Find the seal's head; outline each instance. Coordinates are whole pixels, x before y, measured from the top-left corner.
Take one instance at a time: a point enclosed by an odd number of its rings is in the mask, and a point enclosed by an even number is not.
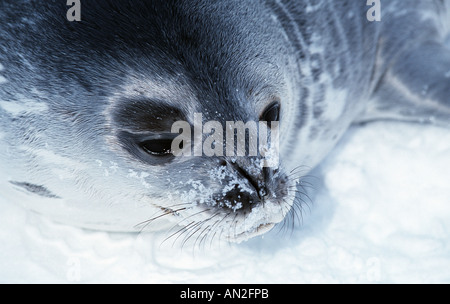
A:
[[[286,42],[278,20],[272,16],[268,8],[253,1],[120,1],[104,1],[83,2],[81,23],[68,23],[52,6],[44,5],[38,9],[42,18],[34,20],[43,31],[34,31],[40,48],[33,51],[33,63],[41,69],[45,78],[33,79],[32,87],[39,87],[39,92],[52,97],[47,104],[53,118],[48,129],[42,131],[40,138],[46,138],[48,147],[55,154],[71,158],[72,174],[77,174],[72,198],[69,194],[70,178],[66,179],[64,187],[52,186],[51,179],[43,185],[60,199],[72,201],[82,200],[98,213],[98,217],[90,217],[88,223],[79,218],[74,222],[83,226],[116,230],[156,228],[166,221],[183,226],[182,231],[199,238],[214,236],[239,241],[265,232],[284,219],[295,199],[295,183],[283,163],[293,136],[297,106],[298,92],[293,84],[299,77],[294,70],[295,56]],[[259,143],[247,134],[246,156],[240,157],[227,152],[227,122],[255,122],[268,121],[267,137],[272,140],[274,122],[279,122],[279,163],[267,166],[267,157],[262,157],[260,148],[252,157],[247,153]],[[184,150],[189,149],[193,153],[180,156],[173,156],[174,124],[184,122],[191,127],[187,132],[193,140],[181,142]],[[206,146],[220,152],[213,155],[197,154],[198,149]],[[223,142],[211,140],[211,133],[223,138]],[[222,137],[216,128],[218,124],[224,127]],[[117,210],[112,221],[108,217],[113,209]],[[200,119],[203,130],[196,125],[196,117]],[[70,203],[78,208],[83,205]],[[215,122],[214,127],[206,122]]]
[[[134,170],[148,173],[147,188],[141,189],[161,211],[142,223],[141,227],[157,225],[158,221],[171,217],[198,237],[215,234],[233,240],[243,239],[266,232],[282,220],[289,211],[295,196],[294,181],[289,178],[282,164],[276,163],[268,164],[268,156],[262,157],[260,148],[262,131],[259,127],[259,121],[268,122],[267,139],[273,142],[271,126],[280,121],[282,133],[285,119],[294,104],[288,83],[289,71],[285,67],[290,58],[280,51],[279,33],[271,32],[275,21],[269,18],[251,25],[240,23],[258,12],[250,12],[247,5],[237,12],[243,16],[224,14],[226,4],[213,2],[202,8],[194,6],[172,5],[165,2],[157,5],[159,11],[145,10],[152,17],[140,25],[142,32],[134,33],[134,40],[119,30],[126,38],[123,42],[129,52],[138,54],[127,59],[137,62],[135,66],[128,65],[124,82],[108,99],[108,106],[103,113],[112,132],[106,136],[106,142],[113,153],[127,160]],[[238,156],[238,139],[229,142],[230,122],[248,124],[244,156]],[[173,139],[178,133],[181,121],[189,127],[182,129],[187,138],[182,144],[185,153],[175,157]],[[133,42],[141,43],[145,41],[145,47],[132,48]],[[204,151],[212,147],[214,154]],[[271,153],[281,153],[276,147]],[[249,153],[256,146],[257,153]]]

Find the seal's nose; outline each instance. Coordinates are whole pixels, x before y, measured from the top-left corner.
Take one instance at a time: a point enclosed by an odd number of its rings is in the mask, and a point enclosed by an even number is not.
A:
[[[240,159],[222,159],[219,166],[227,167],[233,174],[224,178],[226,192],[216,195],[215,199],[219,204],[220,206],[231,209],[234,211],[241,210],[250,210],[261,202],[267,200],[271,193],[268,185],[270,185],[270,179],[273,174],[270,168],[264,168],[258,165],[260,163],[255,159],[242,158]]]
[[[258,194],[261,199],[263,199],[267,197],[268,195],[269,194],[267,189],[266,186],[264,186],[259,190]]]
[[[236,163],[234,166],[235,169],[241,177],[245,178],[255,191],[257,194],[260,200],[262,200],[269,196],[269,190],[266,183],[269,172],[269,168],[251,168],[252,170],[246,169],[242,166]],[[248,164],[244,167],[248,168]]]
[[[247,180],[252,187],[257,191],[259,191],[262,180],[258,177],[260,176],[250,173],[249,171],[238,165],[236,165],[235,168],[239,175]]]

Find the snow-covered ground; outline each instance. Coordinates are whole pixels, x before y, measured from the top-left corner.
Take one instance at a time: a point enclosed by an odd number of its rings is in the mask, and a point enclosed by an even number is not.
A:
[[[352,129],[335,150],[314,173],[317,179],[311,178],[316,190],[312,196],[314,203],[304,210],[302,223],[291,229],[281,231],[277,229],[263,236],[241,244],[227,244],[216,247],[206,246],[193,250],[188,245],[181,249],[179,245],[163,241],[168,234],[116,234],[87,231],[56,224],[0,199],[0,283],[42,283],[51,282],[110,283],[342,283],[450,283],[450,130],[430,126],[385,122],[380,122]]]

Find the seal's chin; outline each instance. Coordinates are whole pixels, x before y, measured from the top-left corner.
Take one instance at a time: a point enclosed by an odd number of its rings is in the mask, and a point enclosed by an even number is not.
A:
[[[239,235],[235,235],[234,237],[229,239],[230,241],[238,243],[244,242],[250,239],[264,234],[272,230],[276,225],[276,223],[270,223],[266,224],[263,224],[259,225],[256,229],[251,232],[243,232]]]
[[[229,241],[239,243],[264,234],[273,229],[278,223],[282,222],[287,214],[291,210],[292,203],[288,203],[286,200],[280,201],[276,200],[274,201],[267,201],[258,203],[255,207],[252,208],[250,213],[237,216],[234,223],[232,222],[229,223],[233,229],[228,231],[225,237]]]
[[[225,165],[215,169],[211,169],[209,180],[188,181],[180,184],[183,190],[169,200],[166,208],[159,207],[167,214],[172,214],[177,222],[177,226],[182,228],[172,236],[176,239],[185,237],[196,240],[216,239],[239,243],[268,232],[276,225],[284,220],[294,203],[297,192],[295,188],[296,180],[290,179],[281,168],[271,169],[260,169],[245,165],[237,166]],[[174,205],[177,209],[173,210]],[[173,204],[175,199],[177,203]]]
[[[282,222],[287,214],[290,210],[294,199],[288,201],[287,199],[279,200],[274,200],[255,202],[252,208],[236,210],[225,208],[208,206],[208,204],[197,204],[196,206],[183,211],[180,215],[184,218],[183,223],[185,227],[183,231],[186,235],[195,239],[217,239],[235,243],[240,243],[264,234],[273,229],[278,223]]]

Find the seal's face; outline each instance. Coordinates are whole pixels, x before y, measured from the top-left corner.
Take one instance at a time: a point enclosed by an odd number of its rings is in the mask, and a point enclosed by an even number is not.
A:
[[[265,6],[253,1],[137,1],[131,4],[126,1],[104,0],[83,3],[83,22],[71,23],[60,19],[65,16],[66,7],[46,4],[23,12],[35,23],[10,41],[19,51],[12,50],[10,67],[24,74],[22,83],[8,82],[9,91],[46,104],[45,111],[35,113],[26,123],[44,124],[39,134],[18,147],[19,154],[34,161],[29,167],[24,167],[28,179],[14,178],[15,185],[37,185],[26,189],[41,189],[64,201],[58,210],[51,201],[43,212],[58,215],[61,221],[74,223],[85,227],[115,230],[129,230],[162,227],[164,220],[185,227],[180,232],[202,238],[207,236],[232,240],[242,240],[265,232],[281,221],[289,211],[295,196],[295,183],[284,166],[283,160],[294,129],[298,98],[294,82],[299,81],[295,70],[296,57],[287,44],[279,23]],[[222,138],[226,139],[226,122],[261,122],[268,122],[266,132],[271,142],[275,124],[279,122],[279,162],[268,167],[260,149],[253,155],[248,154],[260,141],[251,143],[249,134],[244,156],[229,155],[227,142],[208,141],[207,122],[214,122],[224,128]],[[191,129],[192,141],[182,147],[194,151],[200,147],[224,148],[224,155],[204,153],[178,156],[173,155],[174,125],[184,121]],[[68,205],[71,211],[82,210],[77,217],[67,213]],[[196,127],[196,115],[200,115],[200,133]],[[17,90],[21,85],[31,90]],[[46,98],[37,100],[36,94]]]
[[[288,176],[281,162],[267,166],[258,148],[256,155],[249,156],[251,134],[247,138],[245,156],[237,156],[229,151],[229,142],[208,142],[216,148],[223,147],[220,153],[209,155],[195,153],[196,149],[206,147],[208,135],[205,129],[208,122],[214,122],[223,127],[221,138],[226,139],[227,122],[268,122],[267,133],[271,133],[272,122],[279,122],[283,131],[284,118],[289,118],[290,105],[294,104],[286,79],[290,77],[284,67],[289,60],[283,53],[274,54],[273,45],[281,45],[277,35],[270,34],[270,20],[251,26],[235,23],[235,16],[219,16],[220,4],[212,3],[205,11],[195,11],[195,15],[204,15],[200,23],[191,23],[192,8],[185,11],[178,5],[178,10],[169,12],[177,22],[169,22],[160,16],[154,16],[165,20],[144,26],[145,30],[141,34],[147,46],[143,48],[133,49],[129,39],[123,43],[139,53],[139,65],[128,66],[122,84],[109,98],[104,115],[111,129],[104,140],[117,158],[126,158],[128,165],[149,176],[141,190],[160,211],[142,223],[141,227],[158,225],[158,221],[170,218],[199,237],[215,234],[231,239],[243,239],[266,232],[282,220],[289,211],[295,197],[294,182]],[[177,122],[186,122],[190,127],[188,134],[192,136],[188,149],[190,153],[177,157],[173,154],[174,126]],[[196,130],[195,112],[199,117],[203,128]],[[259,41],[261,33],[267,33],[270,41]],[[283,148],[283,133],[280,148]]]
[[[200,121],[203,127],[197,135],[194,111],[200,111],[196,115],[225,127],[228,122],[240,121],[271,122],[268,126],[273,126],[282,120],[280,101],[271,99],[269,94],[266,102],[256,103],[250,94],[237,95],[242,97],[229,101],[228,105],[221,103],[222,111],[214,110],[218,103],[209,97],[214,93],[220,99],[222,93],[212,86],[210,92],[203,90],[190,96],[185,92],[193,92],[193,88],[180,90],[146,89],[159,86],[149,80],[140,85],[124,90],[131,94],[126,97],[113,98],[106,114],[111,126],[111,133],[106,138],[106,142],[117,158],[126,158],[130,167],[147,175],[148,181],[141,184],[143,193],[160,212],[152,215],[137,227],[142,228],[153,225],[158,225],[158,221],[170,218],[175,222],[185,227],[188,235],[196,233],[197,237],[220,236],[232,240],[239,240],[267,232],[276,224],[282,221],[290,209],[294,198],[294,181],[288,177],[283,167],[279,162],[268,165],[267,154],[264,158],[259,150],[256,155],[248,156],[251,149],[251,135],[244,137],[246,149],[245,156],[239,156],[235,153],[229,156],[229,142],[221,142],[220,138],[225,138],[226,127],[213,133],[222,132],[218,142],[209,142],[219,153],[207,156],[205,152],[195,155],[194,151],[207,147],[208,134],[202,134],[206,125],[204,121]],[[193,137],[181,144],[191,146],[182,148],[188,155],[175,156],[173,149],[175,135],[173,127],[178,122],[184,122],[190,126],[187,133]],[[232,152],[236,152],[239,141],[233,141]],[[168,78],[164,86],[177,87]],[[177,96],[177,91],[182,91],[185,96]],[[266,132],[270,134],[274,131],[269,128]],[[273,149],[273,153],[279,153],[278,149]],[[168,94],[162,97],[164,91]],[[209,103],[215,105],[210,108]]]

